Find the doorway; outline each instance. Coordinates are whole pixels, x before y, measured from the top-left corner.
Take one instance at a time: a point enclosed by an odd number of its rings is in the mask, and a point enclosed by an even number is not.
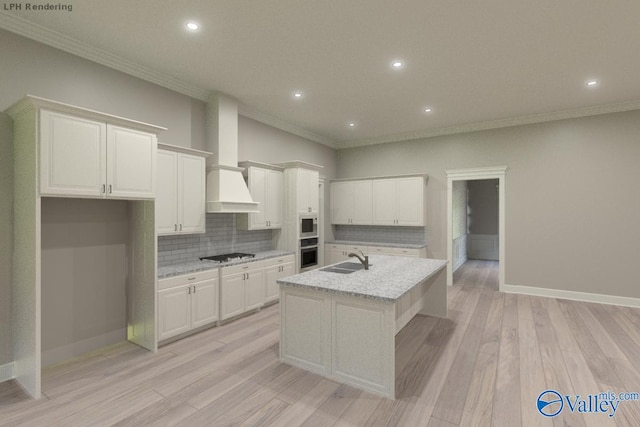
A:
[[[490,259],[498,257],[498,290],[502,291],[504,286],[505,244],[505,183],[506,167],[493,167],[489,168],[461,169],[446,171],[447,177],[447,254],[450,267],[446,276],[448,285],[453,285],[453,271],[467,259],[468,253],[471,257]],[[483,220],[476,223],[479,231],[488,230],[492,233],[475,233],[469,236],[468,223],[467,192],[470,182],[472,187],[486,191],[483,187],[493,187],[497,192],[498,205],[497,236],[488,224],[482,224]],[[476,183],[483,180],[482,184]]]

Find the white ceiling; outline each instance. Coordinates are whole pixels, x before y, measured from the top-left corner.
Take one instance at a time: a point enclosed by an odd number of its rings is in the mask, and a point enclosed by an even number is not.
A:
[[[498,0],[468,1],[390,0],[279,0],[267,1],[71,0],[60,4],[73,4],[73,12],[2,12],[6,16],[18,17],[35,24],[41,35],[46,28],[69,37],[64,43],[76,41],[175,79],[186,88],[227,93],[239,100],[246,115],[273,123],[337,147],[343,147],[591,114],[640,108],[640,1],[541,0],[526,2]],[[183,27],[189,18],[201,23],[201,30],[192,34]],[[406,62],[401,70],[392,70],[389,63],[396,58]],[[585,84],[588,79],[598,79],[601,83],[593,89]],[[298,101],[291,96],[296,89],[305,95]],[[423,112],[425,105],[434,108],[430,115]],[[358,123],[353,129],[347,126],[349,120]],[[52,33],[40,40],[54,39]]]

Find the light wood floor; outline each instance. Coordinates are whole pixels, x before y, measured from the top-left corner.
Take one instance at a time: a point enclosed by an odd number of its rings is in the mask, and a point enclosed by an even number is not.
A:
[[[561,425],[582,426],[640,426],[640,402],[622,402],[613,418],[600,414],[571,414],[566,408],[557,418],[545,419],[536,410],[536,397],[548,387],[566,394],[592,394],[604,391],[640,391],[640,310],[619,307],[498,293],[490,288],[497,275],[497,264],[473,261],[459,271],[457,284],[449,289],[449,320],[418,316],[397,336],[397,401],[384,399],[278,362],[279,306],[272,306],[253,315],[161,348],[155,355],[126,342],[46,370],[43,374],[44,399],[30,401],[13,382],[0,383],[0,426],[32,425],[45,426],[155,425],[212,426],[238,425],[249,426],[423,426],[530,426]]]

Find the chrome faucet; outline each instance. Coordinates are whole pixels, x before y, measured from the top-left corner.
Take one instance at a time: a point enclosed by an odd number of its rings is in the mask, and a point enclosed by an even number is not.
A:
[[[363,251],[359,251],[362,256],[362,257],[359,255],[353,252],[348,254],[348,257],[355,257],[364,265],[364,269],[367,270],[369,269],[369,260],[368,255],[364,255]]]

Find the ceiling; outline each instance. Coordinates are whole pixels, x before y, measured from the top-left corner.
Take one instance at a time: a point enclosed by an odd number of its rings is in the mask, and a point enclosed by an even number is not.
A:
[[[474,130],[640,108],[640,24],[640,2],[585,2],[581,0],[540,0],[533,2],[511,2],[503,0],[463,1],[405,0],[393,3],[387,0],[274,0],[270,1],[156,0],[67,0],[73,11],[23,11],[0,12],[5,28],[107,64],[127,70],[135,68],[138,74],[204,100],[210,92],[223,92],[238,99],[243,114],[338,148]],[[202,25],[195,33],[185,29],[187,19]],[[393,70],[391,62],[400,59],[404,67]],[[594,88],[585,84],[592,78],[599,82]],[[292,97],[295,90],[304,94],[299,100]]]

